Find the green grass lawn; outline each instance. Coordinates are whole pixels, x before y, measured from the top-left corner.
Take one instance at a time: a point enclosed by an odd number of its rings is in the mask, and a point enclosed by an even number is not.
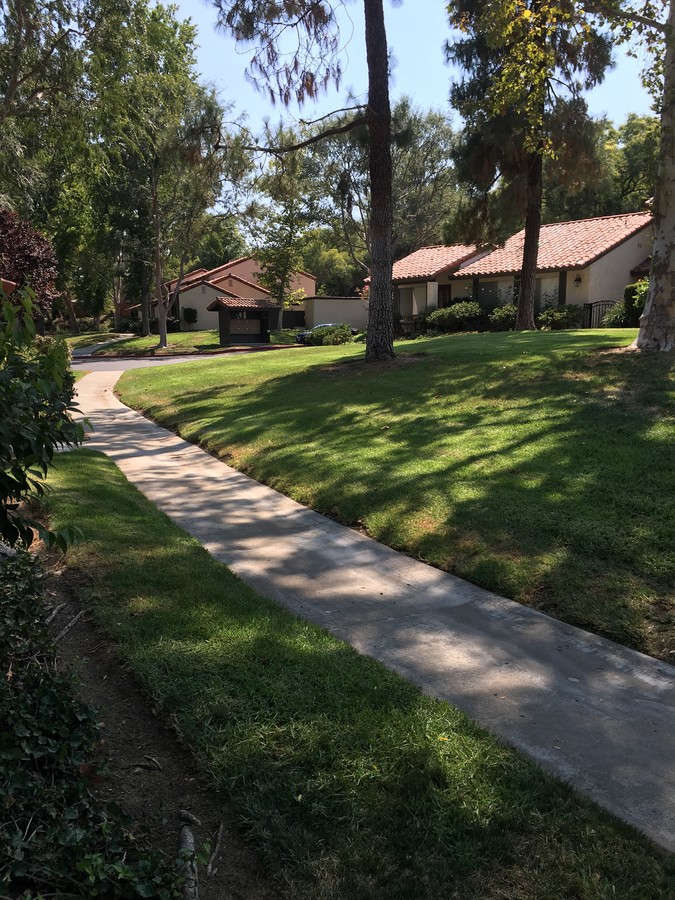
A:
[[[167,349],[157,350],[158,336],[152,335],[145,337],[135,337],[120,341],[108,347],[101,348],[96,354],[97,356],[140,355],[167,355],[178,352],[183,353],[198,353],[221,349],[219,341],[219,332],[215,330],[169,333],[167,337],[168,345]],[[289,329],[270,332],[271,344],[295,344],[295,330]]]
[[[126,372],[118,386],[123,399],[260,480],[340,521],[366,529],[374,538],[502,594],[671,662],[675,659],[675,428],[675,378],[672,354],[612,353],[612,348],[629,344],[635,333],[628,330],[460,335],[399,344],[396,364],[369,366],[359,361],[363,347],[307,348],[297,352],[224,358],[187,367]]]
[[[84,347],[93,345],[117,337],[117,332],[90,332],[76,335],[64,334],[57,334],[56,337],[62,337],[66,342],[71,351],[80,349]]]
[[[135,490],[108,459],[86,450],[59,456],[49,480],[54,490],[48,495],[53,527],[77,522],[86,539],[67,554],[66,565],[81,569],[87,604],[117,639],[124,659],[184,737],[245,830],[266,855],[267,865],[292,900],[546,900],[555,898],[653,900],[674,895],[673,859],[482,731],[451,706],[424,696],[418,689],[319,629],[255,594]]]

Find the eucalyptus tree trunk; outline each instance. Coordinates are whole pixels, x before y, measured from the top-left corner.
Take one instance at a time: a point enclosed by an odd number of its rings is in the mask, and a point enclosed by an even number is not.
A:
[[[527,203],[525,227],[523,256],[517,309],[516,330],[535,330],[534,314],[537,262],[541,225],[541,219],[543,171],[543,158],[540,153],[532,152],[527,155]]]
[[[648,297],[640,321],[640,328],[634,347],[644,350],[675,350],[675,45],[675,9],[671,2],[668,15],[668,33],[664,66],[664,93],[662,110],[659,167],[654,204],[654,237]]]
[[[371,196],[371,276],[369,310],[366,346],[366,360],[373,361],[391,359],[395,356],[393,346],[392,269],[392,164],[390,144],[391,118],[388,79],[388,52],[382,0],[364,0],[366,45],[369,83],[368,105],[369,157]]]

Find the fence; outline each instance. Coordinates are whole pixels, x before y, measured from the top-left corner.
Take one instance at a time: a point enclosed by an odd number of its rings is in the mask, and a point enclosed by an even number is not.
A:
[[[618,301],[612,300],[603,300],[590,303],[584,303],[583,308],[582,328],[596,328],[600,327],[604,316],[611,308],[615,306]]]

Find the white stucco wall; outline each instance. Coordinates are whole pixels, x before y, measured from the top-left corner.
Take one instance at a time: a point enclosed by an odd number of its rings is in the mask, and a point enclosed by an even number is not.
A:
[[[472,279],[466,279],[464,280],[451,280],[451,298],[453,301],[458,300],[468,300],[472,298],[473,283]]]
[[[417,315],[427,308],[428,303],[427,298],[428,295],[427,282],[413,284],[413,315]],[[436,289],[436,299],[437,297],[437,285],[435,285]]]
[[[631,269],[638,265],[650,254],[652,237],[651,226],[649,226],[592,264],[589,273],[588,302],[594,302],[600,300],[622,300],[625,286],[635,281],[630,273]]]
[[[514,281],[513,277],[497,278],[498,289],[498,302],[500,306],[509,304],[513,304],[514,300]]]
[[[405,285],[398,288],[398,311],[403,318],[409,318],[413,313],[413,291],[412,286]]]
[[[211,329],[218,329],[219,325],[218,312],[208,312],[206,307],[219,297],[223,292],[210,286],[199,284],[182,292],[179,297],[180,315],[180,326],[182,331],[193,331]],[[197,323],[191,324],[185,323],[182,310],[187,307],[197,309]]]
[[[581,305],[588,302],[589,290],[590,283],[589,268],[582,269],[568,270],[566,277],[566,305]],[[577,278],[581,279],[580,284],[576,285],[574,283]]]
[[[559,301],[559,273],[548,273],[540,275],[537,280],[540,282],[539,287],[539,292],[540,308],[542,309],[546,307],[557,306]]]
[[[368,318],[368,301],[359,297],[315,297],[304,300],[306,328],[311,328],[318,324],[331,323],[344,323],[360,330],[366,330]]]

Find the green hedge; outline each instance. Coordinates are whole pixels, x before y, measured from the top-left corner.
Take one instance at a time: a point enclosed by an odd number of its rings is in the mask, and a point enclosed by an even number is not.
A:
[[[478,302],[472,301],[461,301],[450,306],[432,311],[426,318],[426,329],[441,332],[457,332],[475,330],[480,324],[483,317],[483,313]]]
[[[350,325],[345,324],[341,324],[330,328],[321,328],[308,332],[306,339],[307,344],[315,346],[341,345],[350,342],[352,338]]]

